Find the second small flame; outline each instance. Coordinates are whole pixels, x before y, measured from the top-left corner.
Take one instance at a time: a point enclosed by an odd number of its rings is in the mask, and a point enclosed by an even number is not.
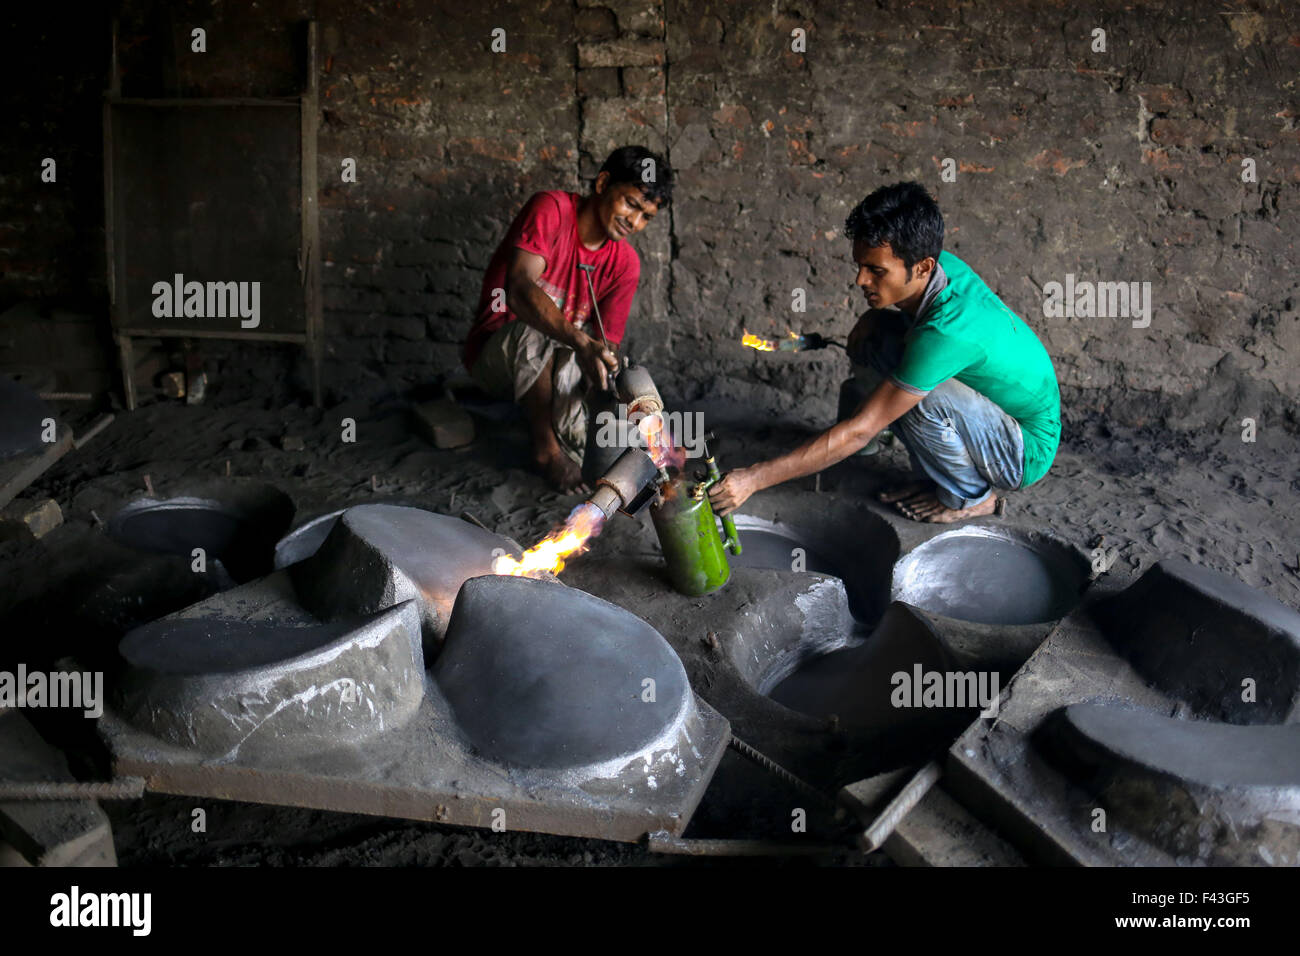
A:
[[[777,347],[776,343],[772,341],[764,339],[745,330],[742,337],[742,345],[761,351],[776,351]]]

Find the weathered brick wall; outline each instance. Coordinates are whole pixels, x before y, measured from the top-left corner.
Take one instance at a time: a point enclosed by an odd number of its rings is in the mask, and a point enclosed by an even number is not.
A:
[[[584,183],[592,180],[611,150],[627,144],[641,144],[665,156],[668,151],[668,125],[664,0],[579,0],[575,24],[577,32],[577,86],[580,122],[580,172]],[[642,261],[641,281],[623,344],[625,352],[639,361],[660,365],[672,362],[673,322],[669,314],[668,294],[674,210],[665,209],[649,227],[632,240]]]
[[[631,140],[666,150],[680,178],[675,206],[634,240],[645,266],[627,342],[679,399],[715,394],[820,418],[829,413],[845,362],[840,354],[758,355],[737,346],[741,330],[813,329],[844,336],[861,308],[841,224],[849,208],[878,184],[917,178],[936,193],[948,221],[948,248],[968,261],[1045,339],[1071,406],[1187,425],[1219,424],[1228,414],[1280,415],[1300,397],[1300,321],[1294,219],[1300,185],[1296,76],[1300,74],[1300,14],[1286,1],[1199,3],[1157,9],[1126,4],[900,2],[731,3],[720,0],[489,0],[475,4],[125,2],[124,15],[136,38],[126,59],[135,82],[198,94],[281,91],[295,76],[288,25],[313,12],[320,25],[320,182],[328,380],[335,398],[406,387],[455,369],[487,259],[519,205],[538,188],[581,189],[609,148]],[[97,156],[103,61],[91,41],[76,59],[56,46],[30,58],[33,73],[54,55],[61,87],[8,99],[24,140],[6,139],[0,242],[0,305],[22,296],[102,297],[102,203]],[[1152,325],[1136,330],[1126,318],[1046,318],[1041,288],[1072,273],[1080,280],[1152,283]],[[30,160],[40,135],[67,145],[79,176],[40,196]],[[207,60],[183,55],[190,26],[209,28]],[[343,159],[357,160],[357,183],[340,181]],[[793,289],[806,290],[807,313],[791,313]],[[1254,160],[1257,182],[1242,182],[1242,159]],[[1092,49],[1096,28],[1106,30],[1106,52]],[[491,50],[495,28],[505,30],[505,51]],[[806,30],[806,48],[792,50],[793,30]],[[950,158],[956,181],[940,176]]]
[[[0,16],[0,34],[4,39],[4,130],[0,138],[0,310],[24,299],[59,295],[63,305],[89,309],[107,296],[104,278],[102,138],[100,96],[107,74],[109,47],[107,40],[108,16],[87,11],[82,22],[85,29],[71,29],[66,21],[44,16],[31,4],[14,4]],[[42,182],[43,159],[55,159],[55,182]]]
[[[340,391],[353,379],[357,360],[391,383],[428,381],[459,366],[459,349],[476,305],[485,266],[514,214],[531,193],[544,189],[578,189],[578,105],[575,99],[575,10],[571,2],[545,1],[535,5],[505,3],[437,4],[437,12],[398,16],[383,5],[368,10],[343,2],[322,5],[323,117],[320,139],[322,245],[325,254],[324,291],[331,377]],[[341,182],[341,163],[347,156],[357,160],[357,184]],[[504,30],[504,52],[492,52],[493,30]]]
[[[672,269],[672,304],[683,331],[674,348],[703,381],[718,375],[712,354],[740,379],[783,391],[812,394],[836,366],[809,356],[744,356],[730,345],[745,324],[761,330],[808,327],[845,335],[861,308],[841,224],[852,205],[878,185],[910,178],[926,183],[945,210],[949,249],[967,261],[1044,338],[1068,398],[1139,419],[1160,414],[1197,426],[1267,402],[1275,415],[1300,398],[1300,280],[1295,269],[1300,168],[1296,78],[1300,73],[1300,23],[1294,3],[1151,5],[1130,4],[882,2],[871,7],[823,1],[790,6],[668,0],[671,157],[682,176]],[[1145,330],[1122,319],[1044,318],[1042,286],[1069,273],[1091,280],[1152,282],[1153,318]],[[809,291],[806,317],[789,313],[793,286]],[[1258,183],[1242,183],[1242,158],[1255,159]],[[795,28],[807,30],[806,53],[790,50]],[[1107,53],[1092,51],[1093,29],[1106,30]],[[942,159],[955,159],[956,182],[941,181]],[[1185,398],[1153,401],[1155,389]],[[1209,378],[1215,400],[1202,402]],[[720,382],[742,396],[744,386]]]

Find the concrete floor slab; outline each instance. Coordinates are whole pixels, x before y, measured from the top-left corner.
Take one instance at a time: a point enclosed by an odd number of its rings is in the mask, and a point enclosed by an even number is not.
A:
[[[660,828],[678,835],[686,828],[725,751],[730,734],[727,721],[699,699],[673,744],[633,762],[617,776],[576,781],[566,772],[512,769],[476,756],[436,683],[426,675],[424,698],[413,720],[360,744],[344,744],[329,751],[278,756],[242,754],[230,761],[212,761],[193,751],[176,747],[134,729],[110,708],[101,720],[99,729],[112,750],[115,774],[144,777],[149,791],[376,815],[464,826],[547,833],[633,842]]]

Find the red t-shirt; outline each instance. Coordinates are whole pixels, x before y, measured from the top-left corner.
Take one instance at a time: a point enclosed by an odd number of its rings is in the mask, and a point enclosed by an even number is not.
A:
[[[585,324],[591,311],[587,279],[578,263],[596,265],[592,278],[607,339],[612,344],[620,344],[639,279],[640,259],[627,241],[606,240],[598,250],[584,248],[577,234],[577,194],[560,191],[545,191],[532,196],[515,219],[491,259],[484,278],[476,318],[465,343],[463,358],[466,369],[473,365],[487,339],[504,324],[517,318],[504,304],[504,294],[495,297],[494,290],[505,289],[508,262],[515,247],[545,258],[545,269],[537,281],[570,323]],[[593,317],[585,331],[594,337],[600,336]],[[494,298],[503,311],[493,311]]]

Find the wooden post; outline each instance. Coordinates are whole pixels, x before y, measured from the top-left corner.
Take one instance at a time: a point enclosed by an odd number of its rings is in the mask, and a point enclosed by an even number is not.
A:
[[[323,325],[321,310],[321,287],[319,235],[317,149],[318,109],[317,22],[310,19],[307,23],[307,81],[301,104],[301,199],[304,300],[308,357],[311,364],[313,402],[318,408],[322,403],[321,377]]]

